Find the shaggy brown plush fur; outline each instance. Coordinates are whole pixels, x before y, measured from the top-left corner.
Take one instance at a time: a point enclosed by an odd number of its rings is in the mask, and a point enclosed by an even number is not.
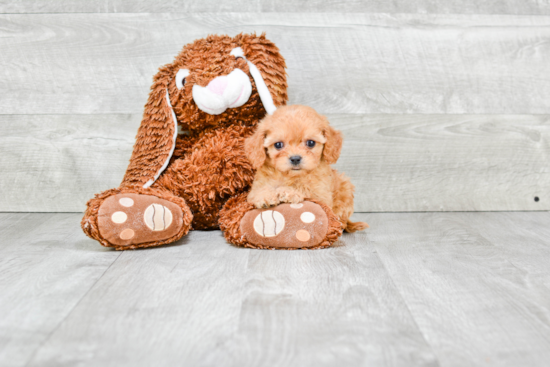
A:
[[[257,67],[267,86],[275,106],[286,105],[287,98],[286,65],[276,46],[263,35],[241,34],[235,37],[223,36],[211,36],[196,41],[184,47],[173,63],[163,66],[155,76],[129,165],[119,188],[111,189],[97,195],[87,203],[87,209],[81,223],[84,232],[90,237],[99,241],[102,245],[122,249],[156,246],[176,241],[192,229],[215,229],[220,226],[227,231],[226,238],[237,245],[255,247],[239,237],[240,229],[234,215],[241,215],[246,208],[242,202],[253,181],[254,169],[244,152],[244,140],[253,133],[255,126],[267,114],[245,59],[230,54],[234,48],[240,47],[246,59]],[[132,196],[137,204],[117,207],[124,212],[103,212],[102,218],[113,218],[110,214],[143,219],[143,214],[137,211],[144,202],[152,202],[151,197],[166,200],[177,205],[182,212],[183,225],[174,236],[155,241],[150,238],[162,238],[162,233],[156,232],[155,236],[133,237],[131,246],[121,246],[110,243],[101,235],[110,229],[99,225],[98,214],[103,203],[109,198],[118,194],[130,194],[147,195],[147,199],[138,203],[140,197]],[[211,115],[199,109],[193,98],[193,86],[206,87],[215,77],[227,75],[238,68],[248,75],[252,88],[251,96],[242,106],[228,109],[218,115]],[[331,221],[328,236],[319,247],[325,247],[335,242],[341,232]],[[180,69],[188,69],[189,73],[182,88],[178,89],[175,77]],[[114,223],[122,223],[118,229],[132,229],[133,224],[141,227],[139,233],[143,233],[145,223],[136,223],[129,220],[120,222],[113,219]],[[174,125],[172,113],[176,116],[178,127],[185,133],[178,135],[174,146]],[[157,180],[153,179],[174,150],[167,166]],[[327,216],[334,219],[334,214],[327,208]],[[143,188],[146,183],[155,181],[149,188]],[[172,109],[166,98],[167,91]],[[220,219],[220,212],[225,216]]]
[[[276,106],[284,105],[287,101],[286,64],[277,47],[263,35],[240,34],[235,37],[223,36],[208,36],[185,46],[173,63],[163,66],[155,76],[129,165],[119,188],[105,191],[89,201],[82,223],[82,228],[87,235],[99,241],[102,245],[116,247],[101,237],[97,224],[98,209],[107,197],[120,193],[141,193],[155,196],[175,203],[186,213],[185,218],[192,218],[176,237],[153,243],[145,243],[126,248],[155,246],[175,241],[185,234],[191,227],[197,229],[217,229],[219,211],[229,198],[248,190],[253,178],[253,169],[244,154],[244,139],[252,134],[253,128],[266,113],[245,59],[230,55],[232,48],[241,47],[247,59],[257,67],[265,81]],[[248,101],[241,107],[228,109],[220,115],[210,115],[200,110],[193,100],[192,91],[193,85],[207,86],[210,80],[218,76],[226,75],[237,68],[248,74],[252,87],[252,93]],[[173,145],[174,127],[170,108],[165,100],[167,89],[180,129],[187,133],[178,135],[175,149],[168,166],[149,189],[142,188],[145,183],[153,179],[168,157]],[[176,85],[175,75],[183,67],[190,72],[181,91]]]
[[[250,126],[255,126],[259,120],[265,116],[265,111],[252,78],[252,94],[247,103],[239,108],[231,108],[219,115],[211,115],[201,111],[193,101],[192,90],[193,85],[205,86],[216,77],[228,74],[238,67],[250,76],[249,68],[245,60],[230,55],[231,50],[236,47],[241,47],[248,60],[255,64],[261,73],[276,105],[283,105],[287,102],[286,64],[277,47],[263,36],[241,34],[233,38],[226,36],[210,36],[185,46],[172,64],[163,66],[155,76],[140,128],[137,135],[133,153],[121,186],[143,185],[154,175],[163,164],[168,156],[172,146],[173,128],[170,109],[164,101],[166,91],[168,87],[171,102],[181,130],[190,131],[187,139],[197,141],[208,131],[222,127],[228,128],[236,124]],[[182,68],[188,69],[190,73],[182,90],[177,89],[175,78],[176,72]]]

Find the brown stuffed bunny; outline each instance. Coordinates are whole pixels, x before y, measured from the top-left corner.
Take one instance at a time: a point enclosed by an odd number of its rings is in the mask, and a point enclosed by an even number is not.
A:
[[[179,239],[191,229],[211,229],[222,228],[227,239],[235,245],[260,248],[312,248],[325,247],[335,242],[342,232],[341,225],[329,208],[321,204],[305,202],[307,209],[318,213],[316,222],[307,224],[313,235],[308,241],[287,241],[301,224],[291,225],[294,212],[286,214],[285,203],[277,207],[287,224],[274,235],[261,233],[254,229],[254,218],[266,214],[246,203],[246,196],[253,179],[254,171],[244,152],[244,139],[252,134],[259,120],[287,102],[286,64],[276,45],[262,36],[240,34],[235,37],[223,36],[210,36],[185,46],[173,63],[163,66],[155,76],[130,162],[120,187],[98,194],[87,203],[87,209],[81,224],[85,233],[103,245],[121,250],[156,246],[173,242]]]

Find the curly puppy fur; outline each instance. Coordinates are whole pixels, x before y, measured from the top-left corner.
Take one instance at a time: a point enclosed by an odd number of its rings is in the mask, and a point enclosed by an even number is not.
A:
[[[351,222],[349,219],[353,213],[354,187],[349,178],[330,167],[339,157],[343,140],[341,132],[332,128],[326,118],[308,106],[294,105],[279,108],[274,114],[263,119],[254,134],[245,141],[245,151],[254,168],[257,169],[251,191],[248,196],[248,202],[259,208],[266,208],[283,202],[298,203],[309,197],[319,201],[330,207],[339,218],[347,232],[353,232],[367,228],[367,222]]]

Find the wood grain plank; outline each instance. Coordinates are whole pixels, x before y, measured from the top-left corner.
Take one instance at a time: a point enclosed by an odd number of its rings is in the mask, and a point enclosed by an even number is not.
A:
[[[193,366],[324,366],[344,364],[348,366],[437,366],[437,362],[410,315],[377,256],[365,242],[365,236],[345,236],[346,246],[320,251],[255,251],[230,247],[219,232],[198,232],[194,231],[180,244],[155,250],[125,252],[37,353],[29,366],[99,365],[106,366],[186,365]]]
[[[80,214],[17,214],[0,213],[0,366],[24,366],[34,353],[56,328],[120,254],[104,248],[85,239],[79,227]]]
[[[353,0],[349,1],[331,0],[313,0],[303,1],[281,0],[257,0],[253,1],[217,0],[189,1],[184,2],[174,0],[152,1],[107,0],[93,1],[69,0],[15,0],[7,1],[0,1],[0,13],[138,13],[142,12],[151,13],[174,12],[307,12],[343,12],[358,13],[363,12],[386,13],[439,13],[462,14],[515,14],[550,15],[550,2],[546,0],[501,0],[497,2],[493,1],[455,0],[395,0],[391,1],[375,0]]]
[[[49,366],[94,365],[110,366],[181,365],[198,366],[235,332],[238,325],[246,276],[249,250],[234,248],[227,244],[220,231],[202,232],[194,231],[174,245],[161,248],[138,251],[126,251],[97,283],[95,288],[88,293],[88,300],[79,304],[56,333],[44,344],[29,365]],[[93,247],[98,245],[90,240],[88,244]],[[60,342],[64,348],[59,349]]]
[[[87,201],[96,193],[119,185],[128,164],[141,116],[135,115],[13,115],[0,117],[0,165],[4,174],[0,176],[0,211],[43,212],[83,212]]]
[[[550,184],[550,115],[376,115],[328,114],[328,118],[335,127],[344,131],[345,141],[341,157],[335,168],[349,175],[356,186],[356,212],[400,211],[550,210],[549,188]],[[86,201],[96,193],[119,185],[127,165],[141,115],[0,115],[0,165],[4,173],[0,176],[0,211],[78,212],[84,210]]]
[[[439,366],[438,362],[417,327],[377,254],[369,244],[368,234],[344,235],[340,247],[322,251],[279,252],[252,251],[249,261],[249,277],[238,330],[235,336],[221,346],[210,361],[209,365],[219,365],[221,361],[228,361],[230,365],[267,366]]]
[[[537,213],[525,213],[520,216],[510,213],[505,212],[498,216],[498,221],[494,220],[494,215],[490,214],[481,214],[477,216],[475,222],[470,222],[471,227],[483,234],[483,237],[489,241],[502,252],[506,254],[511,264],[524,272],[529,282],[532,281],[543,285],[550,291],[550,269],[548,265],[548,260],[550,257],[550,248],[549,244],[550,240],[550,214],[537,215]],[[510,246],[510,243],[525,244],[522,246]],[[502,227],[511,229],[507,231],[502,231]],[[529,237],[529,241],[524,240]]]
[[[354,219],[368,221],[372,226],[367,232],[344,236],[340,247],[316,251],[268,251],[239,249],[227,245],[219,232],[194,232],[175,245],[154,249],[124,252],[66,316],[61,324],[49,332],[39,332],[68,302],[64,291],[93,268],[115,253],[73,231],[79,218],[77,214],[0,214],[0,233],[16,221],[22,229],[42,218],[42,222],[23,235],[0,244],[2,313],[0,333],[11,354],[0,354],[2,365],[59,366],[225,365],[305,366],[314,365],[385,366],[429,365],[434,366],[545,366],[550,356],[550,268],[542,266],[550,262],[548,212],[520,212],[512,213],[390,213],[357,214]],[[52,304],[36,306],[45,292]],[[4,328],[7,319],[21,332]],[[78,267],[72,266],[74,253],[79,253]],[[28,359],[41,337],[39,349]],[[13,254],[27,261],[13,261]],[[5,335],[11,336],[7,345]]]
[[[540,271],[531,274],[529,266],[517,267],[516,253],[529,253],[547,264],[550,260],[548,233],[540,233],[542,222],[546,228],[550,217],[550,213],[469,213],[389,214],[359,216],[371,223],[370,240],[404,299],[423,334],[435,353],[442,366],[480,366],[485,365],[512,366],[524,365],[545,367],[550,359],[550,296],[548,285],[550,270]],[[527,223],[534,231],[522,231],[520,226]],[[501,233],[498,237],[494,235],[497,231]],[[476,225],[477,221],[486,225]]]
[[[79,214],[48,214],[0,213],[0,358],[1,366],[144,365],[242,366],[253,365],[286,366],[331,365],[370,366],[480,366],[489,364],[503,366],[545,366],[550,356],[550,269],[544,265],[550,262],[548,212],[518,212],[514,213],[390,213],[357,214],[354,219],[368,221],[372,226],[367,232],[344,236],[340,247],[316,251],[257,251],[229,247],[219,232],[194,232],[174,245],[161,248],[120,253],[104,249],[78,231]]]
[[[356,211],[483,211],[506,210],[549,210],[550,164],[550,116],[470,115],[392,115],[328,115],[332,123],[343,131],[346,138],[341,158],[336,167],[349,174],[357,188]]]
[[[310,105],[324,113],[523,114],[550,114],[550,65],[547,61],[550,57],[550,16],[394,14],[317,13],[242,13],[210,14],[164,13],[158,14],[17,14],[0,16],[0,69],[2,73],[0,80],[0,114],[52,114],[141,113],[152,79],[159,66],[171,62],[184,44],[213,33],[265,32],[280,48],[288,64],[290,102]]]

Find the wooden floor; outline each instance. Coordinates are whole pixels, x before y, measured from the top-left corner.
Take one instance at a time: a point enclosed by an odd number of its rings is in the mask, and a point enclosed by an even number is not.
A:
[[[344,236],[339,247],[314,251],[266,251],[235,248],[224,242],[220,232],[194,232],[174,245],[153,249],[119,252],[104,248],[84,236],[79,228],[80,214],[44,214],[0,213],[0,366],[386,366],[548,366],[550,359],[550,212],[460,213],[394,213],[356,214],[356,219],[366,220],[372,225],[368,232]]]

